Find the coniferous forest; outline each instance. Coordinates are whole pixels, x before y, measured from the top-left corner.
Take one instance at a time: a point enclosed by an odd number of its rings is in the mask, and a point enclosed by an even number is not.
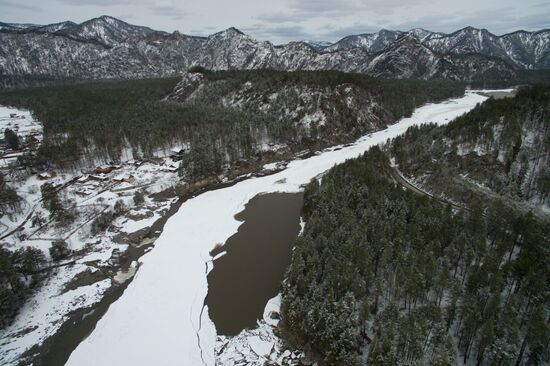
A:
[[[371,98],[378,106],[369,118],[376,122],[376,128],[381,128],[412,112],[414,108],[424,103],[461,95],[465,87],[459,83],[377,79],[364,75],[325,71],[314,72],[250,71],[227,71],[213,72],[201,70],[207,80],[202,97],[188,104],[163,99],[171,94],[179,79],[174,78],[124,81],[107,81],[84,84],[21,89],[0,92],[0,104],[30,109],[36,119],[44,124],[45,139],[35,155],[21,158],[21,162],[28,166],[40,166],[47,163],[78,167],[81,157],[118,161],[124,149],[130,149],[136,157],[150,157],[156,149],[184,143],[191,145],[191,152],[186,158],[186,165],[191,176],[215,175],[232,162],[257,156],[265,139],[276,144],[297,145],[310,140],[311,136],[300,132],[303,127],[287,119],[281,119],[278,113],[259,113],[254,109],[223,105],[223,98],[248,83],[263,94],[270,92],[275,93],[283,87],[305,85],[320,87],[329,98],[336,88],[348,85],[356,87]],[[349,141],[374,128],[372,123],[356,128],[357,113],[333,94],[332,101],[322,101],[332,109],[333,104],[339,111],[313,140],[326,140],[326,144]],[[283,102],[287,107],[296,104],[296,108],[305,103],[296,94]]]
[[[535,205],[548,204],[550,199],[550,87],[539,85],[521,88],[514,98],[490,99],[445,126],[425,125],[408,129],[405,134],[396,138],[390,146],[391,153],[402,172],[411,177],[422,177],[417,181],[433,193],[445,195],[458,202],[476,196],[481,200],[488,191],[508,198],[513,202],[529,202]]]
[[[498,100],[491,99],[444,127],[429,125],[409,129],[406,134],[386,144],[384,152],[377,146],[361,157],[335,167],[319,181],[314,180],[306,187],[304,209],[306,224],[304,232],[298,239],[283,289],[282,311],[286,340],[303,346],[325,365],[542,365],[550,363],[550,227],[547,215],[535,214],[526,210],[548,202],[547,156],[548,146],[548,87],[521,88],[516,97]],[[395,172],[388,155],[406,175],[438,198],[406,189],[395,180]]]
[[[404,189],[389,178],[390,160],[376,147],[362,157],[336,167],[323,177],[321,185],[314,180],[306,187],[304,211],[306,222],[304,233],[298,239],[284,287],[282,314],[291,340],[311,347],[311,352],[327,365],[452,365],[463,362],[480,365],[541,365],[548,361],[550,292],[548,287],[550,282],[549,254],[550,226],[531,214],[522,215],[506,209],[498,202],[484,203],[477,201],[470,202],[467,209],[458,212],[436,200]]]

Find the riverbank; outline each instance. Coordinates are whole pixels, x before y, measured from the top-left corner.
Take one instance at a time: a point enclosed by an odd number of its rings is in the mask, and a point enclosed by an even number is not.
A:
[[[406,118],[382,131],[370,134],[349,145],[330,148],[314,156],[290,162],[285,170],[265,177],[248,179],[227,188],[207,192],[187,201],[173,217],[169,219],[153,250],[140,259],[141,265],[137,274],[124,293],[110,308],[91,334],[71,355],[68,365],[94,365],[98,364],[143,365],[158,363],[160,356],[164,365],[189,364],[215,365],[216,331],[203,304],[207,291],[207,275],[212,268],[212,259],[208,253],[219,243],[223,243],[236,232],[241,223],[234,219],[234,215],[243,210],[246,203],[257,194],[267,192],[299,192],[310,179],[319,175],[334,165],[361,154],[372,146],[404,132],[410,126],[428,122],[443,124],[468,111],[487,98],[469,91],[464,97],[418,108],[410,118]]]

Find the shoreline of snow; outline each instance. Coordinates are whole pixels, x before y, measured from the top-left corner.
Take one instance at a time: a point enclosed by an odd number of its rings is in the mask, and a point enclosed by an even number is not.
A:
[[[67,365],[90,365],[105,364],[128,365],[145,365],[156,364],[161,356],[163,365],[215,365],[216,330],[203,303],[208,290],[207,275],[212,266],[209,252],[218,243],[222,243],[234,233],[242,223],[234,219],[234,215],[243,210],[246,203],[259,193],[280,192],[297,192],[313,178],[345,160],[359,156],[374,145],[383,143],[388,139],[402,134],[410,126],[431,122],[443,124],[468,111],[488,98],[467,90],[465,97],[453,99],[437,104],[429,104],[418,108],[410,118],[405,118],[383,130],[361,138],[352,145],[329,149],[307,159],[291,161],[285,170],[269,176],[249,179],[227,188],[206,192],[184,203],[176,214],[169,219],[153,250],[140,258],[141,264],[133,280],[122,295],[109,309],[90,336],[75,349],[68,360]]]

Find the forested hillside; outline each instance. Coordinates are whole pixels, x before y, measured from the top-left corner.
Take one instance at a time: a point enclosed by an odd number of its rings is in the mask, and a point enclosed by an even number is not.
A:
[[[541,207],[548,206],[550,198],[550,88],[545,85],[520,89],[514,98],[491,99],[444,127],[437,127],[433,125],[410,128],[405,135],[395,139],[390,149],[401,171],[431,192],[448,197],[457,202],[487,195],[508,198],[515,201],[525,201],[532,205]]]
[[[455,365],[464,363],[468,365],[540,365],[548,363],[550,332],[548,321],[550,308],[549,225],[530,214],[522,215],[503,206],[498,202],[473,200],[468,203],[468,209],[457,212],[442,202],[403,188],[389,178],[390,164],[385,154],[377,146],[362,157],[337,166],[323,176],[321,184],[314,180],[306,187],[304,210],[306,224],[303,234],[298,238],[283,289],[282,315],[286,340],[305,346],[306,351],[326,365]]]
[[[283,72],[267,71],[243,71],[188,73],[176,88],[177,79],[155,79],[132,81],[100,82],[80,85],[23,89],[0,93],[0,103],[32,110],[34,117],[44,124],[45,141],[35,156],[22,159],[26,165],[41,165],[48,161],[52,164],[79,167],[82,155],[89,161],[95,158],[119,161],[123,151],[132,151],[134,157],[149,157],[158,148],[190,144],[191,150],[185,160],[185,169],[192,177],[220,173],[228,164],[242,159],[261,158],[262,152],[280,147],[308,147],[311,143],[321,146],[339,142],[349,141],[365,132],[382,128],[411,113],[414,108],[424,103],[461,95],[464,87],[458,83],[376,79],[364,75],[333,72]]]

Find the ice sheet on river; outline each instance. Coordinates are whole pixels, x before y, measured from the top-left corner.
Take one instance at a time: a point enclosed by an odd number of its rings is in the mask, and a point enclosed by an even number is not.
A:
[[[373,145],[381,143],[404,132],[410,126],[428,122],[443,124],[468,111],[487,98],[468,91],[464,97],[436,104],[431,104],[418,108],[411,118],[406,118],[384,130],[362,138],[352,145],[337,150],[331,149],[310,158],[291,162],[285,170],[274,175],[246,180],[228,188],[207,192],[187,201],[167,223],[153,250],[141,258],[142,264],[134,279],[120,299],[112,304],[105,316],[99,321],[94,331],[72,354],[67,364],[80,366],[89,365],[215,365],[214,349],[216,338],[215,327],[208,317],[208,310],[203,308],[203,302],[207,292],[207,272],[211,267],[209,252],[217,243],[222,243],[236,232],[241,222],[234,220],[234,215],[243,210],[246,203],[257,194],[264,192],[296,192],[313,177],[350,158],[357,157]]]

